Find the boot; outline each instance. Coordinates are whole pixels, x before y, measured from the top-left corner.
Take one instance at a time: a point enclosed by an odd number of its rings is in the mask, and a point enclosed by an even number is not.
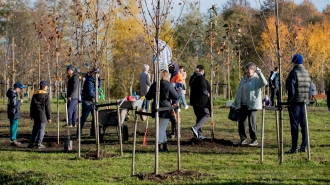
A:
[[[163,149],[161,148],[161,144],[158,144],[158,150],[159,152],[163,152]]]
[[[163,142],[163,147],[162,152],[168,152],[167,142],[165,142],[164,144]]]

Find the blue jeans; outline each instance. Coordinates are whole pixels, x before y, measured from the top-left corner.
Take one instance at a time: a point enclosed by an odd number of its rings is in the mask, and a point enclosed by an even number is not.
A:
[[[187,105],[186,99],[185,98],[185,94],[181,94],[181,97],[180,98],[182,101],[183,106],[186,107]],[[180,102],[180,106],[181,108],[181,104]]]
[[[45,132],[43,131],[45,131],[46,123],[41,123],[37,121],[34,121],[33,129],[32,130],[32,134],[29,142],[32,143],[42,143],[44,136]]]
[[[292,148],[293,150],[297,149],[298,137],[299,130],[299,126],[300,124],[302,137],[301,149],[306,149],[307,145],[307,123],[305,115],[306,114],[303,102],[302,104],[290,105],[288,108],[289,115],[290,119],[291,132],[292,140]]]
[[[84,100],[82,103],[82,112],[80,125],[81,127],[79,128],[81,128],[80,132],[82,133],[82,130],[87,119],[90,113],[92,114],[92,120],[90,132],[91,135],[94,135],[95,131],[94,124],[94,117],[93,104],[87,104]]]
[[[67,107],[68,113],[67,111],[68,115],[68,125],[72,125],[75,126],[76,124],[77,119],[76,114],[77,107],[78,103],[78,100],[76,99],[72,99],[74,100],[68,101]]]
[[[144,98],[142,105],[142,110],[143,108],[147,111],[148,111],[149,105],[149,100],[145,99]]]
[[[18,127],[18,119],[10,119],[10,140],[12,141],[16,140]]]

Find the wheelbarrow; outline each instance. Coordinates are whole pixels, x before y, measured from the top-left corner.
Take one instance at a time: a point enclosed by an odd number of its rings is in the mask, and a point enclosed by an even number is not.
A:
[[[106,133],[107,127],[113,126],[111,127],[116,127],[116,132],[114,133],[109,133],[110,135],[112,134],[116,134],[119,138],[119,129],[122,129],[123,140],[128,141],[128,127],[127,125],[123,125],[123,123],[126,119],[128,115],[128,110],[126,109],[119,109],[120,111],[120,117],[121,125],[118,125],[117,110],[118,109],[107,109],[103,110],[99,110],[98,113],[98,121],[100,125],[100,142],[103,142],[104,140],[104,135],[106,135]]]

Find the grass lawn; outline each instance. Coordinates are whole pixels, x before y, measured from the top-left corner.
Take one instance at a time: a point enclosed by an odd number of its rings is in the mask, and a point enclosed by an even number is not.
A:
[[[160,153],[159,158],[159,176],[150,176],[154,171],[154,120],[150,120],[148,137],[147,138],[148,144],[145,148],[142,144],[146,122],[139,121],[137,143],[135,171],[139,176],[131,177],[133,119],[134,115],[130,111],[130,120],[124,123],[129,127],[130,139],[123,143],[124,155],[120,156],[118,137],[114,134],[105,136],[105,141],[101,144],[102,158],[97,161],[87,157],[90,153],[96,150],[95,140],[85,136],[82,140],[82,154],[79,159],[77,152],[78,146],[76,139],[73,144],[73,151],[66,154],[63,150],[63,142],[66,137],[67,129],[61,126],[65,124],[64,104],[60,104],[60,144],[57,144],[57,122],[56,105],[52,104],[53,115],[52,122],[47,124],[44,144],[49,147],[41,150],[26,148],[31,132],[33,123],[29,118],[29,104],[25,102],[22,108],[22,117],[19,121],[18,141],[22,142],[22,147],[9,147],[9,122],[5,111],[0,113],[0,156],[1,160],[0,167],[0,184],[252,184],[330,184],[330,134],[330,115],[326,107],[310,107],[308,116],[310,129],[311,161],[307,161],[307,153],[300,153],[292,155],[284,155],[284,162],[279,164],[276,136],[275,114],[271,111],[266,111],[265,124],[265,137],[264,162],[260,164],[260,147],[238,147],[231,145],[239,140],[237,123],[231,121],[227,119],[229,108],[222,108],[225,103],[220,101],[215,101],[216,105],[214,109],[215,133],[216,140],[212,143],[207,139],[201,143],[194,139],[190,128],[194,125],[195,119],[192,107],[181,111],[182,122],[181,127],[182,136],[181,141],[181,161],[182,171],[177,172],[177,161],[176,142],[169,139],[169,153]],[[284,108],[284,129],[284,152],[290,148],[291,140],[289,120],[287,110]],[[211,119],[203,126],[203,131],[206,137],[210,138]],[[257,114],[258,130],[258,140],[260,146],[261,126],[261,110]],[[84,135],[89,134],[90,122],[87,122],[83,131]],[[115,133],[114,127],[110,127],[106,132]],[[300,133],[298,142],[300,145],[301,139]],[[71,134],[75,133],[74,129],[71,129]],[[324,101],[319,103],[324,106]]]

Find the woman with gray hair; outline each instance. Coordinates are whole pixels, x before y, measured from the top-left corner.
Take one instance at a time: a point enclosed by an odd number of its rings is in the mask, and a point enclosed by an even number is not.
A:
[[[238,122],[239,134],[241,140],[237,145],[247,145],[246,126],[246,120],[248,117],[249,130],[251,141],[248,146],[258,146],[257,137],[257,126],[256,122],[257,110],[262,109],[262,94],[261,89],[267,85],[267,81],[261,71],[253,62],[249,62],[249,63],[245,65],[245,71],[246,75],[241,79],[235,99],[233,105],[239,112],[239,118]]]

